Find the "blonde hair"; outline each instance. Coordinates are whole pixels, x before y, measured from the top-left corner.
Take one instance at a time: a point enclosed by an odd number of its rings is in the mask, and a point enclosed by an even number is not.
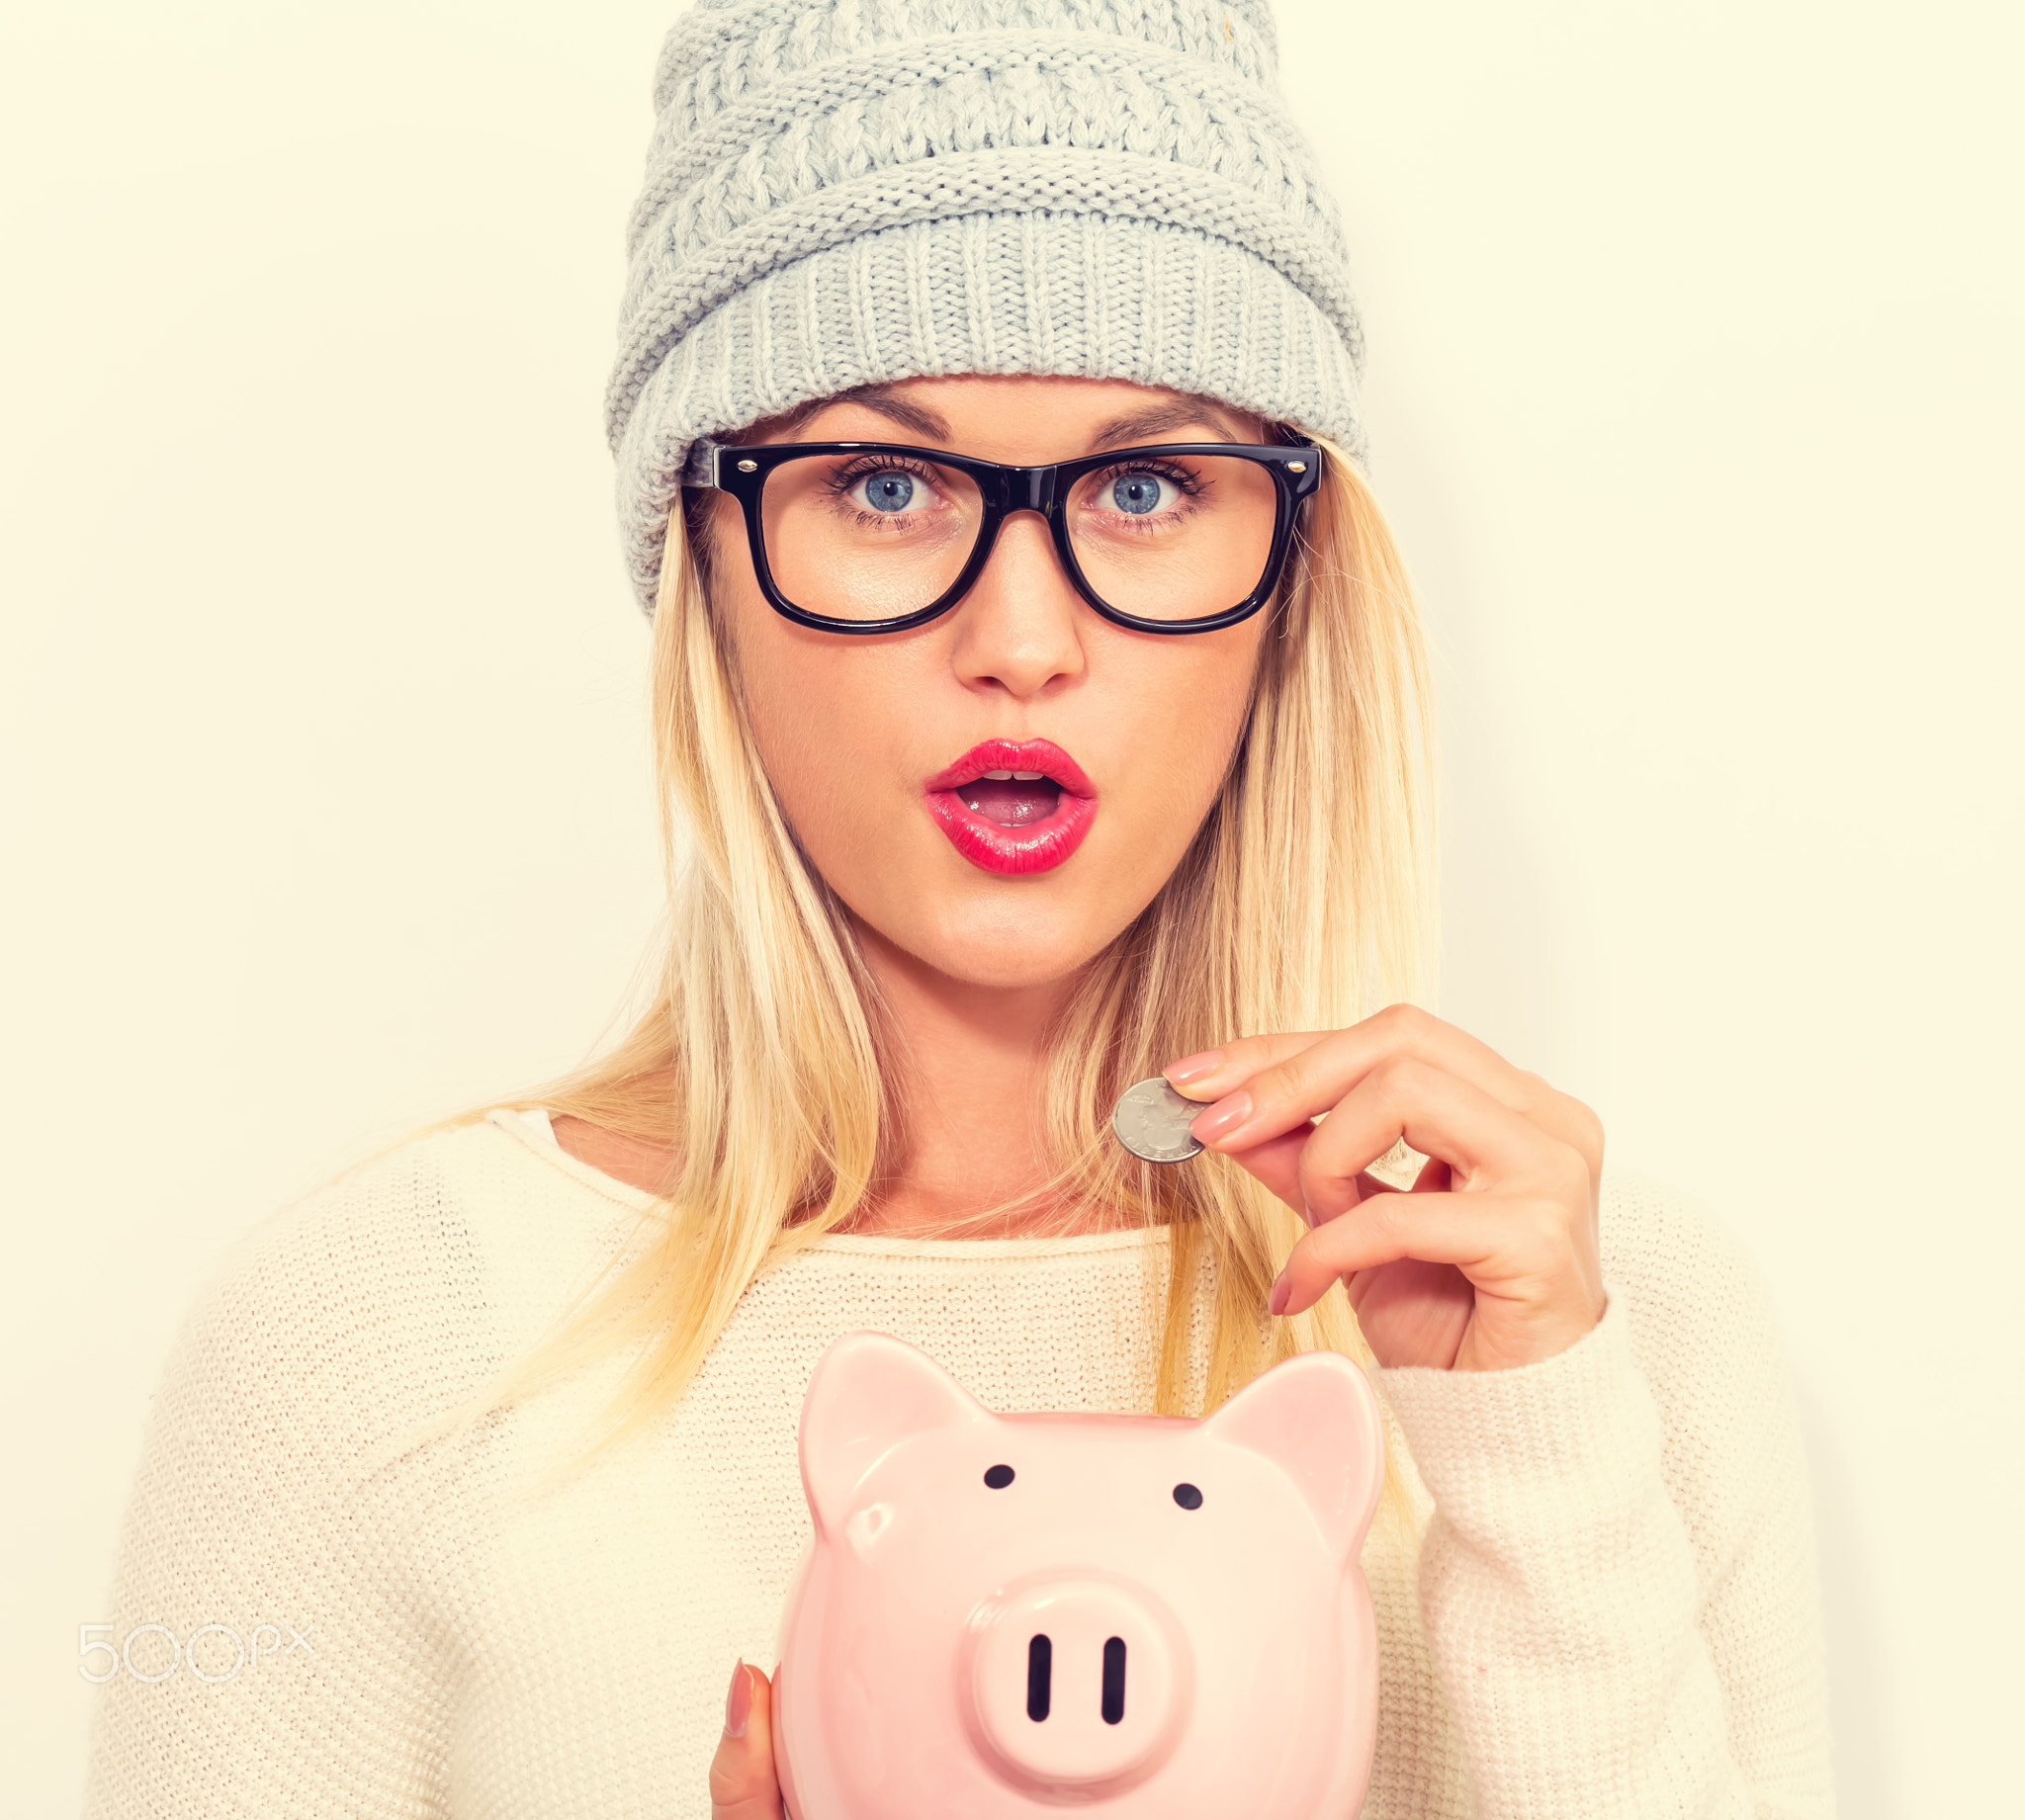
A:
[[[1107,1111],[1123,1085],[1233,1034],[1336,1028],[1421,988],[1431,879],[1428,679],[1416,610],[1394,542],[1361,474],[1342,452],[1326,445],[1326,463],[1264,641],[1249,716],[1219,795],[1183,862],[1143,911],[1083,972],[1050,1037],[1043,1101],[1058,1197],[1110,1224],[1165,1225],[1171,1239],[1154,1406],[1173,1415],[1209,1410],[1277,1358],[1321,1346],[1370,1358],[1341,1288],[1299,1317],[1268,1323],[1263,1310],[1277,1267],[1302,1229],[1300,1218],[1226,1159],[1164,1170],[1135,1162],[1107,1134]],[[839,903],[804,858],[769,787],[743,712],[732,645],[712,609],[701,541],[679,507],[672,512],[655,621],[652,695],[669,883],[670,938],[650,1008],[606,1056],[526,1100],[673,1150],[663,1219],[488,1400],[506,1402],[623,1347],[633,1362],[602,1438],[638,1430],[681,1395],[751,1281],[859,1213],[903,1126],[873,983]],[[1206,1334],[1195,1323],[1204,1282],[1210,1296]]]

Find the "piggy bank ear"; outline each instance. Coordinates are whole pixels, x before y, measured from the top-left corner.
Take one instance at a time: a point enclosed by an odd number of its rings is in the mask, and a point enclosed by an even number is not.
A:
[[[1273,1460],[1293,1480],[1310,1506],[1328,1543],[1343,1556],[1362,1548],[1382,1480],[1384,1452],[1383,1430],[1375,1395],[1360,1367],[1339,1352],[1317,1351],[1298,1355],[1268,1370],[1206,1420],[1204,1432]]]
[[[811,1513],[819,1528],[828,1531],[849,1515],[856,1490],[873,1467],[897,1444],[924,1433],[994,1420],[924,1352],[888,1335],[855,1331],[836,1340],[819,1361],[805,1397],[799,1439],[801,1470]]]

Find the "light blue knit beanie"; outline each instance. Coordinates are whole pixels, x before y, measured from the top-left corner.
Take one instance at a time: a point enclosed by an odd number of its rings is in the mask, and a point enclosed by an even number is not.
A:
[[[690,443],[854,387],[914,377],[971,373],[1107,377],[1202,394],[1362,450],[1356,388],[1362,349],[1339,219],[1308,147],[1277,97],[1276,39],[1267,0],[698,0],[665,40],[655,84],[657,122],[629,233],[629,268],[607,408],[626,560],[641,600],[652,611],[667,521]]]

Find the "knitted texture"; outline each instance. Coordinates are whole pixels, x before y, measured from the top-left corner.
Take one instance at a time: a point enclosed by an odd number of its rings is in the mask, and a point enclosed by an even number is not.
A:
[[[1261,0],[704,0],[670,32],[660,62],[645,184],[629,228],[629,267],[607,407],[628,571],[651,612],[668,516],[690,443],[860,385],[946,374],[1036,374],[1117,379],[1197,393],[1362,450],[1356,392],[1361,344],[1339,219],[1304,141],[1278,102],[1273,19]]]
[[[1166,1256],[1160,1235],[977,1243],[831,1238],[752,1284],[682,1401],[645,1437],[584,1472],[558,1478],[617,1384],[618,1359],[460,1435],[384,1463],[389,1441],[463,1399],[548,1330],[649,1203],[499,1115],[395,1153],[253,1235],[191,1316],[157,1397],[106,1619],[129,1658],[96,1695],[88,1815],[390,1820],[567,1814],[574,1820],[700,1820],[734,1659],[771,1665],[782,1599],[810,1531],[796,1466],[796,1418],[813,1365],[838,1332],[874,1327],[919,1343],[994,1409],[1127,1410],[1148,1406]],[[1643,1185],[1609,1179],[1601,1228],[1611,1307],[1599,1329],[1558,1357],[1510,1373],[1381,1372],[1389,1434],[1417,1511],[1382,1505],[1365,1555],[1380,1639],[1380,1709],[1367,1820],[1568,1820],[1694,1815],[1824,1820],[1832,1811],[1810,1523],[1795,1412],[1761,1289],[1722,1231]],[[232,1673],[233,1643],[271,1625],[267,1653]]]

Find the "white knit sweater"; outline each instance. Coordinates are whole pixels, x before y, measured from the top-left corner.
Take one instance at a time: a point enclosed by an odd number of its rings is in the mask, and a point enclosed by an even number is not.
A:
[[[560,1483],[553,1479],[615,1382],[604,1368],[362,1478],[382,1443],[472,1393],[544,1332],[649,1203],[497,1115],[406,1147],[266,1225],[242,1245],[190,1318],[157,1397],[103,1635],[126,1654],[100,1691],[87,1805],[92,1816],[700,1817],[733,1660],[769,1664],[780,1602],[808,1530],[794,1453],[798,1406],[815,1360],[840,1331],[875,1327],[919,1343],[995,1409],[1129,1410],[1149,1405],[1151,1324],[1166,1265],[1157,1234],[995,1243],[834,1238],[752,1285],[681,1404],[648,1438]],[[1560,1356],[1511,1373],[1382,1372],[1396,1449],[1410,1449],[1426,1537],[1416,1566],[1409,1522],[1382,1511],[1365,1557],[1381,1637],[1381,1710],[1366,1816],[1820,1816],[1832,1812],[1808,1501],[1792,1400],[1763,1295],[1731,1239],[1653,1190],[1619,1179],[1606,1185],[1602,1234],[1610,1309],[1594,1333]]]

